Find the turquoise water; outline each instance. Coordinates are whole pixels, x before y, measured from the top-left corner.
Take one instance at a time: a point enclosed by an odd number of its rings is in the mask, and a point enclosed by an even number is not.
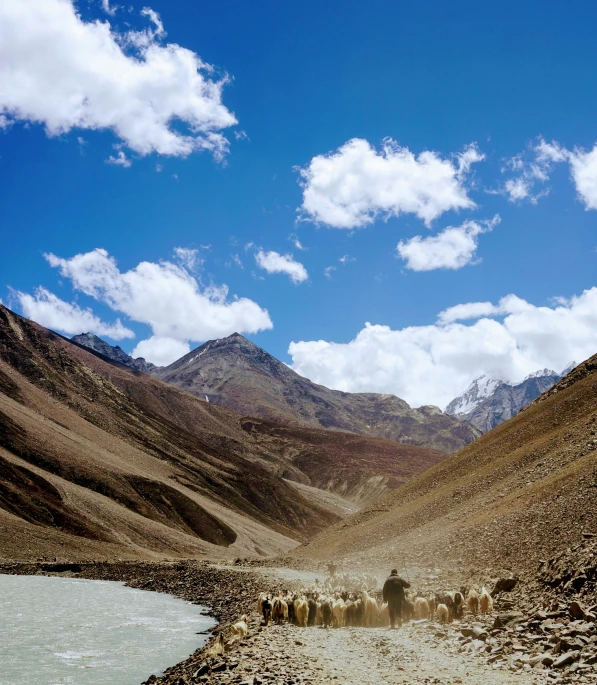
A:
[[[123,583],[36,576],[12,576],[0,574],[0,685],[138,685],[153,673],[157,675],[188,656],[205,643],[207,636],[196,634],[215,627],[215,621],[202,613],[202,608],[171,596],[124,587]]]

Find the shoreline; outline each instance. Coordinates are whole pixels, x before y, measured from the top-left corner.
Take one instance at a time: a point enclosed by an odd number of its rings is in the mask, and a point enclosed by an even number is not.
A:
[[[205,655],[218,635],[244,614],[250,614],[263,583],[263,578],[243,564],[243,573],[225,568],[218,568],[216,561],[196,560],[178,560],[169,562],[87,562],[83,563],[59,562],[0,562],[0,573],[11,575],[40,575],[124,582],[127,586],[138,589],[169,594],[173,596],[205,607],[206,613],[217,621],[217,625],[210,631],[212,637],[185,659],[169,667],[160,675],[148,673],[146,679],[139,685],[173,685],[179,682],[185,683],[184,677],[201,666]],[[223,564],[230,564],[230,560],[225,560]]]

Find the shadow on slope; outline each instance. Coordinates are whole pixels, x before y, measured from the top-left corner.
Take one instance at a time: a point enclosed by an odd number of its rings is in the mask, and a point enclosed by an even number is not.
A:
[[[400,488],[382,497],[359,513],[321,533],[292,554],[318,559],[341,558],[370,563],[372,559],[387,564],[508,568],[520,571],[535,569],[540,560],[581,541],[583,531],[597,531],[597,356],[594,356],[516,416],[489,432],[477,441]]]

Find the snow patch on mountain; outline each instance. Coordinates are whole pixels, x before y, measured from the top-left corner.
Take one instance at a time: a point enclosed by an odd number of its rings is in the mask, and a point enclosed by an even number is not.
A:
[[[461,396],[457,397],[448,404],[445,410],[445,413],[455,416],[468,414],[480,404],[484,400],[491,396],[497,387],[505,382],[501,379],[493,378],[487,374],[483,374],[472,382]]]

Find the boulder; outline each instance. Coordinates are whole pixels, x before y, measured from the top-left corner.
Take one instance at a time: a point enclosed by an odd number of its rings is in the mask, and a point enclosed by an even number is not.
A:
[[[518,578],[508,578],[506,579],[500,579],[497,581],[493,590],[490,594],[493,597],[502,592],[509,592],[514,589],[518,582]]]
[[[576,601],[571,601],[568,607],[568,610],[571,617],[575,619],[584,619],[586,614],[585,610],[580,604],[580,603]]]
[[[525,622],[525,616],[520,612],[513,611],[499,614],[495,617],[493,628],[495,629],[518,624]]]
[[[569,665],[575,662],[579,658],[580,654],[580,650],[574,650],[561,654],[553,663],[553,668],[561,668],[565,666]]]

